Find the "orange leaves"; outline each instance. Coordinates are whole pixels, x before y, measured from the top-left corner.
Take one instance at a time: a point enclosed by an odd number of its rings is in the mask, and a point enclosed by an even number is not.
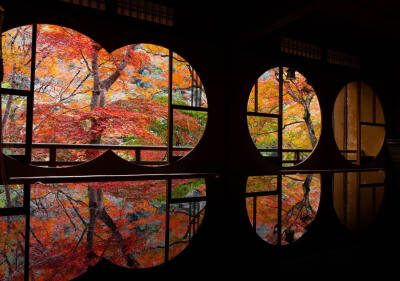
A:
[[[24,238],[25,220],[24,216],[11,216],[7,217],[0,217],[0,279],[3,280],[17,281],[23,279],[24,265]]]
[[[31,45],[32,31],[32,27],[28,25],[15,28],[7,31],[2,34],[2,47],[3,55],[4,77],[2,86],[8,88],[29,90],[30,77],[29,79],[30,71]]]

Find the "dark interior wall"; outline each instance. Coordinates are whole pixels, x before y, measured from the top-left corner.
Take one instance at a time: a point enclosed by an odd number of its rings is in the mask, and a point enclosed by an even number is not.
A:
[[[368,234],[354,235],[346,230],[335,215],[332,202],[332,173],[321,174],[322,195],[319,212],[308,233],[294,245],[280,249],[268,245],[253,232],[247,216],[244,197],[247,174],[262,174],[278,169],[277,164],[261,158],[249,137],[245,113],[249,93],[254,82],[263,72],[278,65],[293,66],[310,80],[317,93],[321,107],[323,127],[321,137],[314,153],[299,169],[326,169],[344,167],[348,164],[338,154],[332,131],[332,116],[334,101],[341,88],[348,82],[360,79],[368,83],[377,91],[385,112],[387,139],[400,138],[399,104],[400,100],[397,87],[399,55],[395,45],[396,27],[387,30],[385,25],[379,26],[374,19],[361,23],[362,15],[351,21],[351,15],[340,13],[302,9],[309,1],[298,1],[292,4],[260,4],[254,1],[228,6],[207,1],[199,1],[194,8],[179,1],[163,1],[175,7],[175,26],[171,28],[143,22],[52,1],[5,1],[6,15],[4,29],[31,23],[48,23],[67,26],[91,37],[110,51],[131,43],[141,42],[158,44],[173,49],[195,67],[201,78],[208,96],[209,117],[206,131],[197,148],[186,158],[165,171],[176,171],[217,172],[222,176],[208,184],[207,214],[197,237],[187,249],[167,266],[137,271],[125,270],[104,261],[77,280],[127,280],[139,277],[149,278],[159,275],[175,278],[191,278],[195,276],[213,274],[234,276],[240,272],[259,273],[269,276],[323,274],[337,274],[349,271],[354,274],[392,270],[393,264],[388,257],[398,243],[392,230],[395,225],[398,165],[389,161],[390,155],[385,146],[377,161],[370,165],[385,165],[387,172],[387,194],[381,216]],[[281,54],[279,50],[280,38],[283,35],[313,43],[325,48],[331,48],[347,52],[361,57],[361,70]]]

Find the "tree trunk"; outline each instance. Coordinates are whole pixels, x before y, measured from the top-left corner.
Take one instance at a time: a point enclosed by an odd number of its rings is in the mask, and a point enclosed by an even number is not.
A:
[[[4,131],[6,125],[9,117],[11,108],[14,98],[14,96],[10,95],[9,94],[7,101],[3,117],[2,118],[2,130]]]
[[[137,266],[138,264],[132,253],[125,254],[127,247],[125,244],[122,236],[112,219],[104,208],[104,194],[102,189],[95,189],[88,184],[88,194],[90,213],[89,211],[90,216],[87,237],[87,244],[88,257],[94,255],[93,250],[93,241],[95,230],[96,219],[101,220],[112,232],[115,238],[121,246],[122,252],[125,256],[128,267]],[[114,82],[116,81],[127,64],[125,60],[117,67],[116,71],[107,78],[101,81],[98,66],[98,53],[101,48],[97,45],[93,45],[94,51],[92,57],[92,66],[93,86],[93,90],[90,107],[92,111],[96,107],[105,107],[105,102],[106,94]],[[95,136],[89,142],[93,144],[100,144],[101,140],[101,136]],[[91,129],[96,125],[96,120],[92,119]]]
[[[310,104],[311,100],[308,101],[308,97],[307,100],[303,105],[304,111],[303,120],[305,121],[307,128],[309,139],[313,149],[315,147],[317,143],[317,139],[315,133],[314,127],[311,119],[310,106]]]
[[[308,174],[302,185],[303,189],[303,197],[302,201],[297,202],[292,208],[290,208],[286,214],[285,220],[288,221],[290,216],[294,215],[300,218],[305,224],[309,221],[314,213],[314,211],[311,205],[309,196],[311,181],[312,183],[313,174]],[[295,92],[288,88],[288,93],[293,99],[295,101],[303,106],[304,112],[303,119],[307,127],[308,136],[312,147],[314,149],[317,143],[317,139],[314,128],[311,118],[310,108],[313,95],[305,95],[307,97],[304,99],[296,95]],[[303,89],[299,89],[297,90],[304,91]],[[306,94],[309,92],[304,92]]]
[[[13,105],[14,97],[13,95],[9,95],[7,101],[5,109],[4,114],[1,121],[1,128],[3,132],[4,130],[4,129],[6,125],[10,114],[12,103]],[[13,64],[13,67],[11,81],[11,88],[15,88],[16,87],[15,76],[15,64]]]
[[[8,184],[6,184],[4,185],[6,200],[6,206],[7,208],[11,208],[12,206],[11,201],[11,197],[10,188]]]

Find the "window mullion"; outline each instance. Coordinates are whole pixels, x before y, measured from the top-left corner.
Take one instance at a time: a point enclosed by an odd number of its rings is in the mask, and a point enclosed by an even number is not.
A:
[[[277,245],[280,246],[281,246],[282,242],[282,176],[280,173],[277,178],[278,197],[278,204],[277,217],[278,215],[277,222]]]
[[[167,179],[166,186],[166,215],[165,236],[165,259],[165,263],[167,263],[169,259],[169,252],[170,228],[170,213],[171,195],[172,179]]]
[[[254,107],[254,112],[256,112],[257,114],[258,110],[258,78],[255,84],[255,97],[254,104],[255,102]]]
[[[283,108],[283,68],[281,65],[279,68],[279,107],[278,126],[278,156],[280,163],[281,166],[282,164],[282,130],[283,126],[282,122]]]
[[[32,38],[31,61],[30,86],[30,93],[27,98],[26,130],[25,155],[25,159],[26,163],[31,163],[32,157],[32,143],[33,116],[34,96],[35,76],[36,54],[37,32],[37,24],[32,24]],[[30,202],[31,198],[30,189],[30,184],[24,184],[24,208],[26,213],[25,238],[25,249],[24,272],[24,280],[29,281],[29,266],[30,260],[29,256],[30,250]]]
[[[171,49],[169,49],[169,57],[168,78],[168,143],[167,154],[168,163],[172,163],[173,149],[173,115],[172,98],[172,89],[173,67],[173,53]]]

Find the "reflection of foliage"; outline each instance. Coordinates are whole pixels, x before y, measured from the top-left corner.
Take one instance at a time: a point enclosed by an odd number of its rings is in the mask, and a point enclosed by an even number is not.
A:
[[[287,176],[283,178],[283,207],[283,211],[283,224],[284,240],[289,243],[300,237],[306,230],[307,226],[314,218],[319,202],[319,180],[314,177],[311,175],[305,175],[293,177]],[[289,181],[293,184],[284,184]]]
[[[19,207],[23,205],[23,188],[19,185],[0,185],[0,208],[4,208]]]
[[[172,198],[182,198],[189,194],[191,194],[194,190],[198,190],[205,195],[205,187],[204,180],[202,179],[197,179],[193,180],[189,180],[186,184],[185,181],[175,181],[177,184],[172,187]]]
[[[23,280],[24,272],[24,254],[25,220],[24,216],[11,216],[9,217],[0,217],[0,276],[1,280],[7,280],[14,281]]]
[[[318,175],[303,175],[283,176],[282,181],[282,234],[283,244],[292,242],[301,237],[306,230],[308,225],[314,218],[319,205],[320,187],[320,180]],[[261,196],[257,198],[257,233],[265,240],[273,244],[277,244],[277,226],[278,204],[276,195],[270,196]],[[270,191],[276,190],[276,176],[264,176],[262,177],[250,177],[247,186],[247,192]],[[251,222],[252,221],[253,209],[253,198],[247,198],[247,207]]]

